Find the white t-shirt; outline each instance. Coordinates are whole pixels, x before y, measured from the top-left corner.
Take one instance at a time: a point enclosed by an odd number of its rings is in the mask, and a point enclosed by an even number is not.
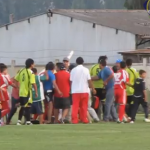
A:
[[[92,79],[91,78],[90,75],[89,70],[82,65],[78,65],[78,66],[74,68],[71,72],[70,79],[71,82],[72,80],[72,84],[71,89],[72,93],[89,93],[89,87],[88,80]]]

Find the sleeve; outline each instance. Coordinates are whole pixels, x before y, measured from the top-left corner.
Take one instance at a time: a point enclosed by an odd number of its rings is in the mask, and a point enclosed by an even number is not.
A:
[[[47,76],[44,75],[40,76],[40,80],[43,81],[47,80],[46,79],[46,77]]]
[[[142,91],[146,90],[145,81],[142,81]]]
[[[30,76],[30,82],[31,84],[35,84],[36,83],[35,80],[35,76],[36,75],[32,74]]]
[[[91,67],[89,71],[90,71],[90,76],[93,76],[92,70],[94,70],[92,68],[94,67]]]
[[[123,71],[123,81],[126,82],[124,83],[129,82],[129,77],[128,73],[124,70]]]
[[[107,67],[106,71],[105,69],[107,75],[109,76],[113,74],[113,72],[111,68]]]
[[[70,81],[74,80],[73,79],[73,71],[71,71],[70,76]]]
[[[91,78],[89,70],[87,70],[87,79],[90,80],[91,80]]]
[[[51,74],[50,77],[52,81],[55,81],[56,79],[55,75],[53,74]]]

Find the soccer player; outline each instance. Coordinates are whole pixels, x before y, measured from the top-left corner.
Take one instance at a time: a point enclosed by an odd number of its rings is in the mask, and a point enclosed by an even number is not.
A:
[[[1,71],[0,75],[1,77],[0,82],[0,86],[5,89],[5,91],[1,91],[0,96],[2,108],[2,112],[1,117],[2,117],[6,116],[9,112],[10,111],[9,102],[9,98],[10,100],[9,95],[7,89],[9,85],[16,88],[16,85],[13,83],[12,82],[7,76],[8,74],[7,70],[7,66],[5,65],[1,65],[0,68],[0,73]]]
[[[127,59],[126,62],[127,67],[126,70],[129,76],[129,83],[132,85],[134,85],[135,81],[138,77],[139,76],[138,73],[135,68],[132,68],[132,60],[131,59]],[[133,106],[132,102],[133,98],[134,90],[131,86],[127,86],[127,91],[126,89],[127,93],[127,99],[126,112],[127,116],[128,114],[128,119],[132,118],[131,117],[132,106]]]
[[[36,97],[38,97],[37,87],[35,81],[35,76],[32,71],[31,69],[34,68],[34,60],[29,58],[29,59],[26,60],[25,65],[26,65],[25,68],[21,69],[17,74],[15,77],[15,80],[18,81],[20,86],[19,89],[20,104],[22,109],[21,110],[22,115],[20,113],[18,120],[17,125],[21,125],[21,116],[22,118],[23,113],[24,113],[26,121],[27,126],[32,124],[30,120],[30,110],[32,102],[32,85],[33,87],[34,88]]]
[[[55,67],[54,63],[50,62],[46,65],[47,74],[48,72],[48,77],[49,79],[43,82],[44,90],[45,97],[46,101],[45,105],[47,105],[48,102],[48,113],[47,111],[48,115],[47,113],[48,118],[48,122],[46,123],[50,124],[51,122],[52,113],[53,109],[53,85],[55,89],[58,93],[58,94],[62,96],[62,93],[59,89],[56,83],[56,79],[54,74],[53,74]]]
[[[78,122],[78,117],[77,119],[79,109],[80,107],[81,121],[84,123],[88,123],[87,116],[88,103],[89,95],[89,86],[92,90],[94,95],[96,92],[93,86],[90,75],[89,70],[83,66],[84,61],[82,57],[78,57],[76,60],[77,66],[71,72],[70,80],[72,85],[71,84],[72,96],[73,101],[72,110],[72,122],[73,124],[77,124]]]
[[[68,113],[70,106],[70,76],[69,72],[66,72],[66,69],[63,63],[57,63],[56,65],[56,69],[57,73],[55,75],[56,79],[56,83],[59,89],[61,90],[62,94],[61,96],[57,91],[55,91],[54,98],[54,108],[55,122],[58,122],[58,117],[59,109],[62,109],[63,110],[62,114],[62,118],[60,120],[61,123],[64,123],[64,121]]]
[[[120,68],[119,71],[117,66],[113,67],[115,82],[114,88],[115,92],[115,100],[118,105],[119,105],[118,112],[118,123],[122,123],[123,121],[123,120],[125,113],[125,109],[127,97],[126,92],[126,84],[128,84],[129,80],[128,73],[125,71],[126,67],[126,63],[122,61],[120,64]]]
[[[32,104],[31,108],[31,112],[32,114],[36,114],[39,115],[39,120],[40,124],[43,124],[43,120],[44,106],[44,102],[43,104],[44,98],[44,91],[43,86],[41,81],[49,80],[48,79],[48,75],[46,70],[45,75],[41,76],[37,75],[37,70],[36,68],[32,68],[32,70],[35,75],[36,86],[37,86],[38,97],[36,97],[36,94],[34,89],[32,89],[33,104]]]
[[[96,91],[96,95],[99,99],[101,102],[99,103],[100,105],[98,109],[96,111],[98,115],[99,119],[101,119],[101,115],[103,111],[103,115],[104,113],[105,104],[106,94],[106,90],[104,86],[103,81],[102,79],[98,79],[100,80],[93,81],[93,84]],[[100,60],[105,59],[103,60],[107,60],[107,56],[100,56],[98,60],[98,63],[94,65],[90,68],[90,75],[93,76],[97,76],[101,70],[99,66],[99,64]],[[102,108],[102,111],[101,110]]]
[[[141,104],[144,110],[145,116],[145,117],[144,121],[146,122],[150,122],[150,120],[147,118],[149,117],[148,102],[146,90],[145,83],[144,79],[146,78],[146,71],[142,70],[140,70],[139,73],[140,77],[135,80],[134,89],[133,101],[133,105],[131,113],[131,122],[129,123],[134,123],[136,115],[138,109],[140,104]]]

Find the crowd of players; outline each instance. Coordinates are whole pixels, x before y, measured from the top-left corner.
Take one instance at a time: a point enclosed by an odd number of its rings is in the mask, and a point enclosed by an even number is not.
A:
[[[89,70],[83,66],[84,62],[83,57],[78,57],[76,60],[76,64],[70,64],[69,58],[65,57],[62,62],[56,63],[56,65],[52,62],[46,63],[45,70],[38,74],[37,70],[34,66],[34,60],[30,59],[26,60],[24,68],[18,71],[15,77],[11,78],[8,74],[6,64],[0,64],[0,126],[4,125],[5,119],[7,125],[11,124],[11,120],[19,107],[19,109],[17,125],[28,124],[26,125],[39,124],[58,124],[71,123],[76,124],[80,122],[85,123],[89,123],[103,121],[107,122],[111,121],[119,123],[129,122],[134,123],[137,111],[140,104],[143,106],[145,117],[144,122],[150,122],[148,115],[148,102],[145,85],[146,71],[142,70],[138,72],[132,67],[132,60],[127,58],[126,62],[117,59],[115,66],[111,68],[107,66],[107,56],[100,56],[97,64],[93,65]],[[12,86],[11,101],[11,108],[10,105],[10,97],[7,90],[8,86]],[[21,121],[23,117],[25,121]]]

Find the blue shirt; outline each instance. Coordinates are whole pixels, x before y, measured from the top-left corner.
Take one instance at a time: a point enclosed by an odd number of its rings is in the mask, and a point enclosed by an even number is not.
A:
[[[112,70],[110,68],[106,66],[107,67],[105,67],[99,72],[98,77],[104,81],[111,75],[113,74]],[[109,80],[106,86],[106,88],[107,90],[114,87],[114,78],[112,78],[111,80],[110,78],[110,82]]]
[[[55,75],[51,72],[53,71],[48,70],[48,72],[49,80],[43,81],[44,91],[46,92],[48,90],[53,90],[53,82],[55,79]]]

